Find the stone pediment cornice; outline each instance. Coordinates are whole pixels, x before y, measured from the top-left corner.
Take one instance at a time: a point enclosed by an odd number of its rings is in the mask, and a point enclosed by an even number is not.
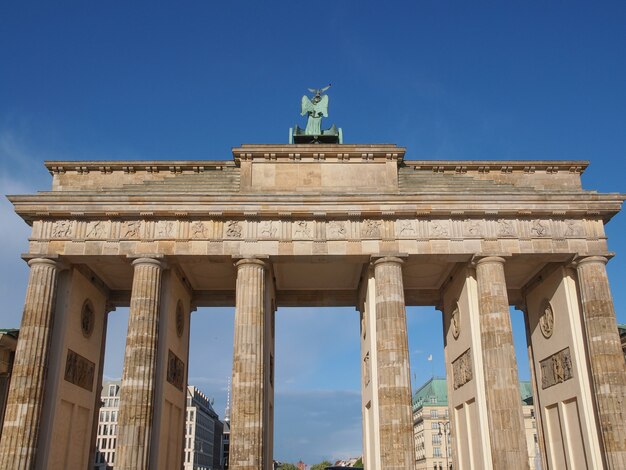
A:
[[[52,175],[60,173],[71,172],[75,172],[79,174],[92,173],[98,173],[109,174],[114,172],[133,173],[139,172],[156,173],[179,173],[184,171],[192,173],[221,169],[225,167],[235,167],[235,162],[227,160],[137,160],[77,161],[65,161],[55,160],[53,161],[45,161],[44,164],[48,170]]]
[[[531,174],[537,172],[544,172],[548,174],[552,174],[563,172],[582,174],[589,164],[589,161],[579,160],[455,160],[405,160],[403,163],[405,167],[410,167],[418,171],[431,171],[437,173],[457,173],[455,174],[476,173],[482,174],[489,173],[518,173]]]
[[[344,144],[340,145],[308,144],[296,144],[292,145],[276,144],[245,144],[232,149],[234,161],[239,164],[243,161],[297,161],[301,162],[327,160],[347,162],[354,161],[392,161],[401,162],[407,149],[393,144]]]
[[[286,216],[319,218],[320,213],[326,218],[349,216],[357,211],[361,217],[401,215],[468,217],[495,215],[512,218],[534,216],[583,217],[591,215],[607,221],[619,211],[626,195],[617,193],[601,194],[589,191],[578,191],[547,193],[475,194],[459,192],[454,194],[445,194],[347,195],[320,195],[264,194],[260,195],[228,194],[213,195],[155,194],[150,195],[54,191],[31,195],[8,196],[19,215],[27,221],[51,217],[127,217],[140,215],[147,217],[193,217],[210,214],[231,217],[249,218],[252,213],[257,217]]]

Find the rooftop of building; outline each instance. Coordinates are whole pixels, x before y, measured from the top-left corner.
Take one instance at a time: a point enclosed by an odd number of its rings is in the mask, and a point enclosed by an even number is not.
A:
[[[18,338],[19,333],[19,329],[10,329],[12,328],[6,329],[0,328],[0,334],[5,334],[9,336],[11,336],[15,338]]]
[[[426,406],[448,406],[448,397],[447,382],[445,377],[432,377],[416,390],[413,396],[413,411],[417,410]],[[521,401],[528,406],[533,404],[532,390],[532,385],[530,381],[519,381]]]

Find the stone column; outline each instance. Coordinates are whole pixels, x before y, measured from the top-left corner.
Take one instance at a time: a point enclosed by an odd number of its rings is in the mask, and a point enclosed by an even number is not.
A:
[[[264,324],[265,263],[259,259],[247,258],[237,262],[236,300],[231,415],[230,434],[229,468],[233,470],[263,470],[264,452],[264,420],[263,407],[266,390],[264,390]]]
[[[0,447],[0,469],[29,469],[34,468],[37,450],[42,406],[45,393],[45,386],[49,355],[49,344],[52,330],[59,264],[51,259],[37,258],[29,260],[30,272],[22,321],[15,356]]]
[[[508,298],[504,270],[505,259],[493,256],[480,259],[476,262],[480,328],[487,407],[487,415],[489,427],[493,468],[512,470],[529,468],[527,448],[519,387],[518,372],[513,340]]]
[[[405,470],[414,468],[415,462],[409,356],[402,271],[402,259],[395,257],[385,257],[374,261],[376,316],[376,331],[377,365],[379,408],[379,430],[382,468],[389,470]]]
[[[152,428],[159,321],[159,309],[161,289],[161,280],[163,265],[157,258],[139,258],[133,261],[134,273],[130,305],[129,320],[124,362],[120,392],[120,402],[116,459],[115,467],[120,470],[149,469],[149,446]]]
[[[615,313],[606,270],[607,258],[600,256],[588,256],[577,261],[577,269],[585,332],[599,422],[607,467],[611,469],[626,469],[626,369],[617,328]]]

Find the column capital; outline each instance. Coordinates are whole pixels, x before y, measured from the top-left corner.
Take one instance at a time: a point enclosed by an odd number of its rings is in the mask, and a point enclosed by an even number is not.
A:
[[[591,263],[601,263],[605,265],[609,262],[609,258],[605,256],[595,255],[591,255],[587,256],[583,255],[581,256],[577,256],[572,262],[572,267],[578,267],[584,264]]]
[[[380,264],[385,264],[390,263],[401,264],[405,263],[403,258],[409,257],[407,254],[401,254],[397,254],[381,255],[372,255],[370,258],[370,262],[373,267]]]
[[[498,263],[502,265],[506,263],[506,259],[502,256],[488,255],[474,255],[471,260],[471,265],[476,266],[486,263]]]
[[[129,255],[128,258],[132,260],[131,265],[134,266],[150,264],[160,267],[161,269],[165,269],[166,265],[165,261],[163,259],[163,255]]]
[[[237,259],[234,264],[238,268],[247,265],[257,265],[267,269],[268,265],[268,262],[260,257],[245,257]]]
[[[36,258],[31,258],[27,260],[28,267],[32,267],[35,265],[43,264],[45,265],[49,265],[58,269],[61,269],[64,265],[56,259],[48,257],[34,257]]]

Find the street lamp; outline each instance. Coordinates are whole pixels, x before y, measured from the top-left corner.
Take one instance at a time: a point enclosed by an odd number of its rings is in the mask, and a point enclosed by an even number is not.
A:
[[[445,444],[446,468],[446,470],[450,470],[449,462],[448,449],[448,437],[450,434],[450,421],[441,421],[437,423],[438,425],[439,433],[438,431],[439,436],[444,438]]]

